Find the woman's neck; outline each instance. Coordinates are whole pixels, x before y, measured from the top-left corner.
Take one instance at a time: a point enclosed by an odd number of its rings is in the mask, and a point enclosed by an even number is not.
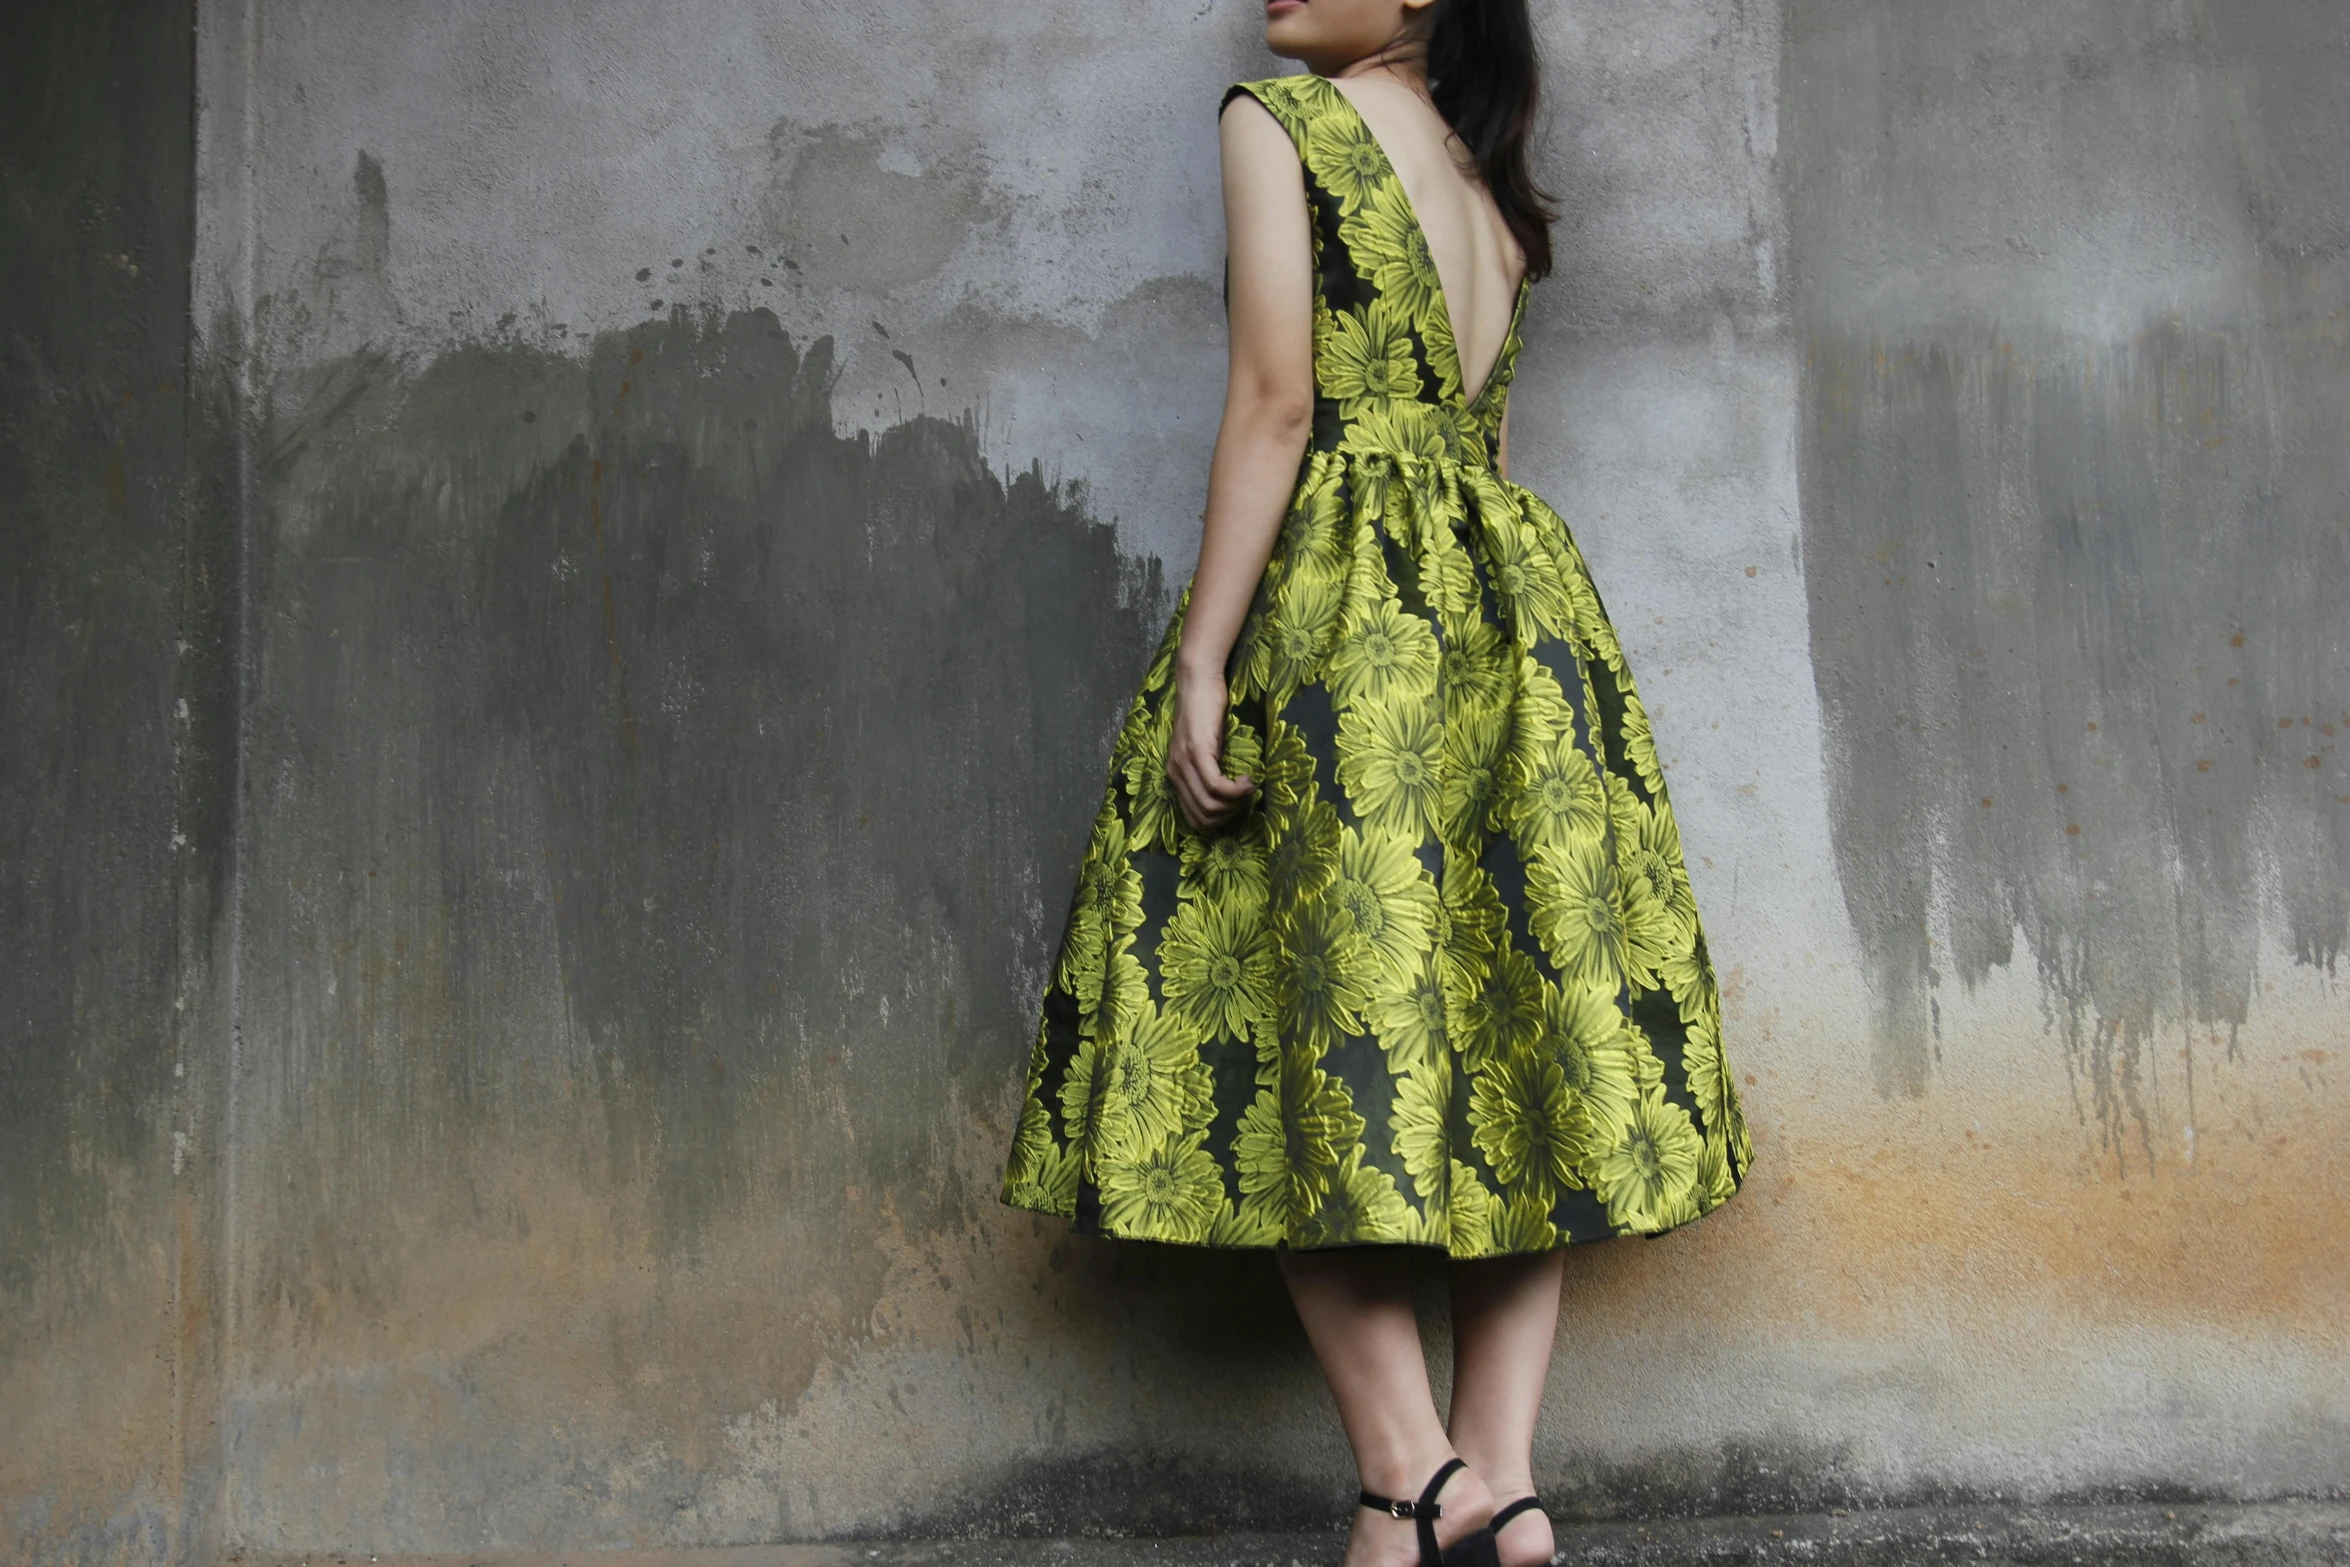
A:
[[[1374,52],[1354,61],[1320,73],[1332,79],[1350,79],[1374,75],[1386,75],[1424,99],[1429,96],[1424,54],[1416,45],[1400,44]]]

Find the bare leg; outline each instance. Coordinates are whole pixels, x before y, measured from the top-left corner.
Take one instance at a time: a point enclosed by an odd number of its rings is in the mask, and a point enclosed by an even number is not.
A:
[[[1448,1433],[1457,1451],[1489,1485],[1496,1506],[1533,1493],[1531,1446],[1555,1336],[1563,1271],[1563,1250],[1542,1255],[1453,1262],[1450,1271],[1456,1368]],[[1549,1525],[1540,1510],[1531,1510],[1506,1523],[1498,1538],[1503,1567],[1532,1567],[1549,1561],[1555,1547]]]
[[[1411,1501],[1454,1451],[1432,1402],[1405,1259],[1379,1248],[1326,1252],[1277,1252],[1288,1288],[1327,1379],[1357,1464],[1363,1490]],[[1414,1523],[1357,1508],[1345,1559],[1346,1567],[1407,1567],[1419,1559]],[[1440,1546],[1480,1529],[1491,1516],[1494,1499],[1474,1469],[1455,1473],[1439,1496],[1443,1514],[1435,1526]]]

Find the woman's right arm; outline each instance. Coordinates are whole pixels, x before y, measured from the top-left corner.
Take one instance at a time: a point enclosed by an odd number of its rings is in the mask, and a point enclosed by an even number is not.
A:
[[[1226,698],[1224,667],[1249,609],[1297,480],[1313,418],[1311,221],[1299,161],[1286,131],[1257,100],[1242,94],[1229,103],[1220,121],[1229,275],[1230,364],[1226,399],[1213,457],[1201,549],[1174,669],[1176,712],[1167,768],[1181,812],[1195,831],[1221,825],[1238,813],[1254,788],[1253,780],[1225,778],[1220,759]]]

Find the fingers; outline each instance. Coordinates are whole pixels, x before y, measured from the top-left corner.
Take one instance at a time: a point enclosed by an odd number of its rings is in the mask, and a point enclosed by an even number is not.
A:
[[[1224,824],[1237,814],[1241,803],[1228,800],[1216,787],[1222,780],[1209,778],[1189,756],[1171,757],[1169,772],[1174,785],[1179,811],[1193,831],[1209,831]]]
[[[1245,778],[1226,778],[1218,768],[1207,771],[1202,780],[1204,786],[1214,795],[1225,801],[1236,802],[1245,801],[1254,791],[1255,786],[1252,780]]]
[[[1175,794],[1178,810],[1186,825],[1195,831],[1203,830],[1202,800],[1183,746],[1179,741],[1170,748],[1166,770]]]
[[[1255,790],[1252,780],[1226,778],[1209,754],[1204,756],[1200,748],[1179,736],[1170,748],[1167,770],[1176,795],[1179,813],[1194,831],[1205,831],[1225,825],[1239,813]]]
[[[1221,681],[1182,684],[1174,694],[1176,709],[1166,768],[1175,792],[1179,814],[1193,831],[1207,831],[1223,825],[1237,816],[1255,791],[1253,780],[1226,778],[1221,767],[1224,690]]]

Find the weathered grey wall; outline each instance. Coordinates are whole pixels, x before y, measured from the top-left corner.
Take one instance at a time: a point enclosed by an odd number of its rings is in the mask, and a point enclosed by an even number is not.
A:
[[[1806,338],[1805,529],[1816,674],[1829,720],[1839,865],[1885,1013],[1878,1074],[1914,1091],[1931,1077],[1930,990],[1946,976],[1970,987],[2027,948],[2058,1009],[2116,1159],[2152,1159],[2147,1056],[2164,1026],[2235,1029],[2249,1018],[2264,934],[2300,962],[2335,966],[2350,911],[2350,775],[2334,741],[2350,717],[2350,660],[2339,596],[2350,583],[2350,111],[2350,13],[2338,5],[1959,4],[1900,18],[1869,4],[1800,5],[1793,70],[1817,86],[1787,109],[1805,171],[1796,188]],[[1910,874],[1870,874],[1891,853]]]
[[[187,358],[193,223],[194,8],[184,0],[0,9],[0,1506],[0,1552],[13,1560],[152,1560],[196,1556],[212,1538],[221,1478],[212,1432],[218,1392],[218,962],[226,931],[235,587],[234,519],[211,482],[224,452]]]
[[[1801,0],[1788,5],[1781,113],[1803,374],[1801,552],[1836,865],[1873,1016],[1836,1097],[1874,1088],[1832,1143],[1782,1151],[1788,1176],[1871,1261],[1839,1316],[1910,1312],[1912,1396],[1953,1426],[1933,1471],[2011,1488],[2243,1491],[2344,1486],[2350,1358],[2336,1301],[2350,1278],[2350,1114],[2340,988],[2350,781],[2336,739],[2350,707],[2341,601],[2350,581],[2343,455],[2350,419],[2344,192],[2350,189],[2350,11],[2321,3],[1969,2],[1922,8]]]
[[[11,1539],[52,1560],[198,1559],[214,1539],[262,1551],[460,1549],[1315,1522],[1344,1513],[1344,1451],[1266,1262],[1084,1244],[993,1201],[1029,1019],[1115,719],[1190,559],[1222,368],[1213,105],[1227,80],[1267,73],[1253,5],[335,5],[220,0],[195,17],[194,245],[186,241],[187,11],[41,24],[96,134],[10,103],[11,249],[69,257],[9,291],[9,428],[39,433],[0,513],[25,537],[4,680],[26,744],[7,758],[11,1032],[0,1393],[39,1418],[0,1444]],[[1512,434],[1519,473],[1570,516],[1640,667],[1692,855],[1762,1159],[1746,1195],[1688,1233],[1576,1255],[1538,1470],[1566,1509],[1627,1514],[1977,1495],[2295,1494],[2350,1487],[2350,1176],[2342,1051],[2344,595],[2350,24],[2326,3],[1574,1],[1539,7],[1553,71],[1544,171],[1564,202],[1560,274],[1536,293]],[[66,190],[180,239],[134,285]],[[117,401],[193,315],[193,352],[166,411]],[[66,158],[67,144],[160,151],[153,165]]]

